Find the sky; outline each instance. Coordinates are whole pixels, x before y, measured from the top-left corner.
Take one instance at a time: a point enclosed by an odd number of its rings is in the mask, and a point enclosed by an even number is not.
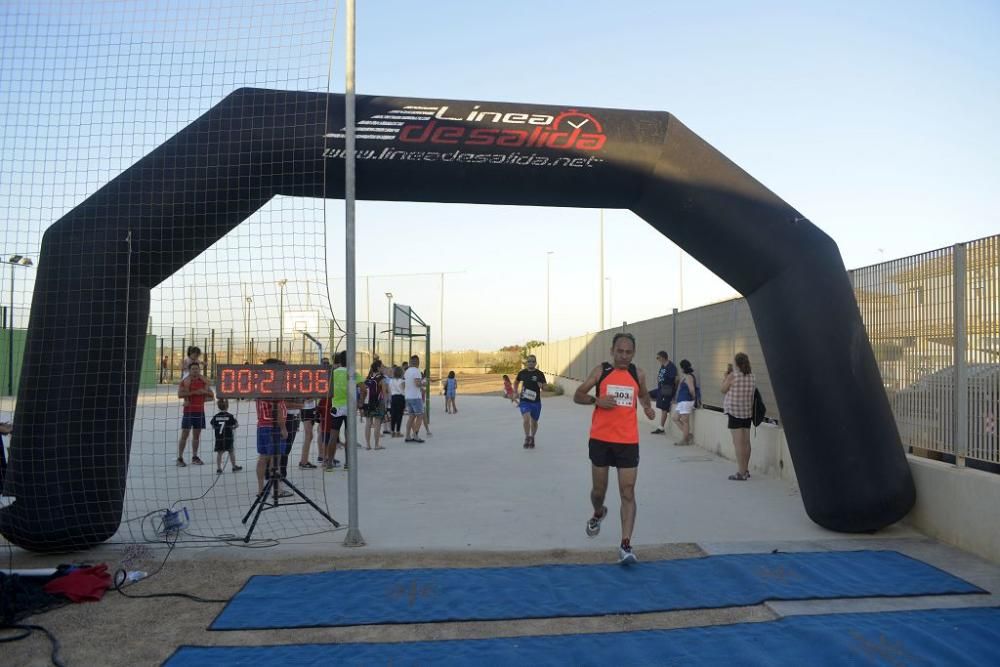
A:
[[[668,111],[835,239],[848,269],[1000,233],[996,194],[1000,180],[1000,133],[1000,2],[626,2],[511,0],[501,3],[443,1],[422,3],[382,0],[357,3],[357,92],[369,94]],[[220,1],[210,14],[197,2],[99,3],[95,16],[69,1],[73,11],[24,18],[26,3],[0,10],[6,25],[38,27],[52,39],[25,36],[16,46],[0,46],[0,84],[5,61],[19,66],[12,93],[0,93],[0,109],[13,119],[0,137],[7,169],[0,168],[0,211],[9,221],[3,251],[34,245],[45,225],[180,128],[234,86],[253,85],[318,90],[344,91],[344,3],[303,0],[256,2]],[[439,329],[444,271],[444,346],[449,349],[491,349],[532,339],[558,339],[599,329],[599,211],[587,209],[358,202],[357,273],[359,317],[385,317],[388,291]],[[636,321],[736,296],[734,291],[631,212],[608,209],[605,218],[605,322]],[[239,303],[247,283],[260,277],[221,269],[222,257],[256,252],[258,233],[280,235],[299,215],[326,223],[325,239],[300,252],[284,248],[286,263],[325,267],[337,316],[343,316],[343,202],[274,202],[258,221],[247,222],[177,283],[164,302],[179,301],[207,279],[235,284]],[[89,151],[84,178],[69,179],[57,168],[31,166],[30,146],[50,143],[54,125],[34,112],[53,86],[64,127],[70,97],[87,95],[88,86],[70,87],[68,72],[104,90],[106,106],[77,137],[73,152]],[[261,303],[273,308],[278,288],[272,282]],[[68,42],[80,50],[38,51]],[[296,308],[314,296],[289,295]],[[65,146],[49,146],[46,164]],[[282,35],[298,40],[291,50]],[[126,11],[126,21],[107,20]]]

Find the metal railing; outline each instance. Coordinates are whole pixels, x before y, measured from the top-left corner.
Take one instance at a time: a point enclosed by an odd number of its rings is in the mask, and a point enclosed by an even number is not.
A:
[[[1000,473],[1000,292],[1000,235],[849,271],[850,278],[904,445],[913,453],[981,467]],[[747,352],[770,417],[780,422],[781,407],[775,399],[747,301],[738,299],[629,324],[626,329],[637,337],[636,363],[650,374],[656,371],[655,354],[664,348],[676,363],[685,358],[691,361],[701,382],[704,405],[711,407],[722,406],[719,379],[736,352]],[[616,328],[558,341],[536,350],[540,368],[556,375],[581,381],[606,355]]]

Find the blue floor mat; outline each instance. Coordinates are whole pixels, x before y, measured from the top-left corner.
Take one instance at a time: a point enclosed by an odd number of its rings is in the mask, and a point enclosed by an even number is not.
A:
[[[438,667],[480,665],[582,666],[587,665],[788,665],[818,667],[829,665],[997,665],[1000,642],[1000,607],[789,617],[776,621],[666,630],[488,639],[386,643],[318,644],[247,647],[181,647],[165,662],[166,667],[293,665],[434,665]]]
[[[345,570],[323,573],[252,577],[209,626],[214,630],[235,630],[584,616],[753,605],[769,600],[790,600],[984,593],[982,589],[932,566],[893,551],[854,551],[726,555],[641,563],[627,568],[616,565],[561,565],[507,568],[379,570]]]

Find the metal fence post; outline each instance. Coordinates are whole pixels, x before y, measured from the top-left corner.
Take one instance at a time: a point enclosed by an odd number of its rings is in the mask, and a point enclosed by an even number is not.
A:
[[[677,346],[677,330],[678,308],[673,308],[671,317],[672,329],[672,335],[671,358],[675,360],[677,359],[676,344]]]
[[[968,448],[968,388],[967,341],[966,244],[960,243],[954,245],[953,264],[953,283],[954,335],[955,339],[954,352],[953,423],[953,438],[956,466],[964,467]]]

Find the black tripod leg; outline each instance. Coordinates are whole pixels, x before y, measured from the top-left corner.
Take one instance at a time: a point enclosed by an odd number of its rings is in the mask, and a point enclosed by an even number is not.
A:
[[[340,527],[340,524],[327,513],[317,505],[294,485],[286,479],[282,481],[286,486],[300,498],[336,527]]]
[[[267,497],[269,491],[274,480],[268,479],[260,494],[255,499],[248,511],[241,521],[245,525],[250,516],[258,506],[262,506]]]

